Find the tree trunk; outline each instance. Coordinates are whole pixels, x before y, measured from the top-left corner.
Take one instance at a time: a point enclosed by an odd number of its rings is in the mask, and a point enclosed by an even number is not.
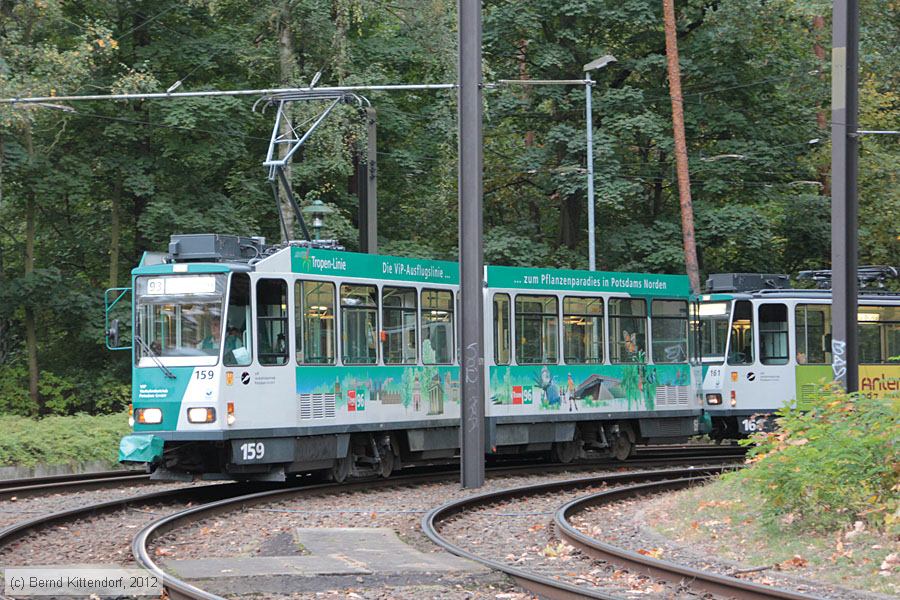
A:
[[[37,351],[36,321],[33,304],[37,299],[33,293],[25,301],[24,319],[26,339],[26,350],[28,369],[29,395],[32,401],[36,405],[39,414],[45,414],[45,407],[39,393],[38,387],[39,381],[39,369]],[[36,227],[36,209],[34,191],[30,189],[27,193],[25,214],[26,226],[24,272],[26,279],[34,273],[34,262]],[[34,157],[34,152],[31,127],[30,123],[26,123],[24,134],[24,139],[29,167],[33,167]]]
[[[297,70],[293,41],[293,34],[290,23],[290,2],[284,1],[281,7],[277,25],[279,57],[280,80],[283,87],[289,87],[294,84]],[[294,235],[295,218],[287,191],[279,185],[279,204],[281,215],[290,237]],[[285,138],[291,135],[290,121],[286,118],[290,113],[287,106],[279,130],[279,137]],[[289,149],[286,144],[280,144],[278,150],[278,157],[283,159]],[[289,165],[283,168],[287,181],[291,182],[291,170]]]
[[[668,73],[672,109],[676,165],[681,211],[683,238],[686,270],[693,293],[700,293],[700,280],[694,229],[694,224],[683,113],[683,101],[680,78],[680,68],[677,45],[674,0],[663,0],[663,5]]]

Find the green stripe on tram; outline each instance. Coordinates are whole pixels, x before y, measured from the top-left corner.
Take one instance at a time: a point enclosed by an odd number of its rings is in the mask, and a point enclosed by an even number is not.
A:
[[[291,270],[296,273],[307,273],[330,276],[408,281],[457,285],[459,281],[458,265],[454,262],[374,255],[293,247],[291,251]]]
[[[684,275],[668,275],[549,269],[489,266],[487,270],[488,286],[492,288],[503,288],[623,293],[639,296],[687,297],[690,293],[689,279]]]

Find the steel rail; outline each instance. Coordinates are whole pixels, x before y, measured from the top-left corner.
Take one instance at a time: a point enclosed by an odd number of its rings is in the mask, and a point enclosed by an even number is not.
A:
[[[198,600],[217,600],[222,598],[164,571],[154,560],[149,550],[152,541],[162,535],[197,520],[263,503],[270,502],[281,496],[312,495],[337,487],[341,490],[368,489],[445,480],[458,474],[456,468],[435,473],[410,475],[397,478],[363,480],[342,484],[327,483],[273,490],[232,497],[194,507],[165,516],[149,524],[136,534],[133,539],[131,551],[137,563],[162,579],[170,598],[180,598]],[[515,466],[499,465],[485,469],[494,477],[510,474],[518,474],[536,469],[545,472],[549,470],[576,470],[603,467],[607,464],[583,463],[548,465],[531,464]],[[599,479],[622,478],[622,474],[606,475]],[[675,461],[686,460],[679,457]]]
[[[318,494],[336,488],[342,492],[360,489],[371,489],[418,483],[446,480],[457,475],[457,469],[443,471],[437,474],[419,475],[412,475],[396,478],[357,481],[342,484],[328,483],[295,487],[247,494],[204,504],[167,515],[147,525],[134,536],[131,548],[132,554],[139,565],[162,579],[164,587],[170,599],[209,600],[224,600],[221,596],[209,592],[191,584],[163,570],[153,559],[149,547],[153,540],[168,532],[193,522],[220,514],[246,508],[258,504],[271,502],[283,496],[302,496]]]
[[[599,590],[579,586],[554,579],[478,555],[463,548],[442,537],[438,531],[438,523],[469,510],[501,501],[534,495],[604,484],[629,482],[697,474],[711,475],[730,469],[734,465],[716,465],[703,467],[661,470],[646,472],[629,472],[535,484],[479,494],[446,503],[431,510],[423,518],[421,524],[424,533],[435,543],[453,554],[479,563],[508,575],[523,588],[542,597],[563,600],[579,598],[592,598],[602,600],[620,600],[620,598]]]
[[[709,476],[699,477],[690,477],[634,484],[588,495],[571,501],[559,508],[554,516],[554,524],[557,532],[562,539],[589,556],[600,559],[631,571],[677,583],[686,583],[692,589],[744,600],[812,600],[820,597],[790,590],[758,584],[736,578],[708,572],[667,561],[653,558],[601,541],[586,534],[572,525],[569,518],[592,507],[633,497],[685,488],[693,484],[706,480]]]
[[[247,493],[248,485],[240,482],[230,484],[216,484],[199,487],[179,488],[111,500],[43,515],[15,523],[0,530],[0,552],[12,542],[34,532],[55,524],[111,512],[131,506],[139,506],[161,502],[184,501],[202,501],[206,502],[228,496]]]
[[[132,469],[119,469],[117,470],[102,471],[79,473],[71,473],[11,479],[0,479],[0,491],[10,487],[16,487],[41,484],[62,483],[78,480],[83,480],[116,477],[143,473],[143,471]]]
[[[15,496],[19,497],[52,493],[77,491],[120,486],[128,484],[149,482],[149,474],[134,470],[113,471],[17,479],[0,481],[0,500]]]

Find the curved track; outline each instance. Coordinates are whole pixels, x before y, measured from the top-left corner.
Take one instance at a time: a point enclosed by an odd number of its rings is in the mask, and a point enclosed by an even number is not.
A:
[[[149,482],[149,475],[141,471],[133,470],[117,470],[115,471],[75,474],[6,480],[0,480],[0,500],[12,497],[23,497],[43,494],[60,493],[98,489],[138,483]]]
[[[112,512],[125,508],[172,502],[195,503],[200,505],[161,518],[142,529],[132,541],[132,553],[139,564],[162,577],[170,597],[195,598],[207,599],[216,597],[168,574],[156,565],[147,549],[147,545],[164,533],[198,519],[260,503],[269,502],[280,496],[320,493],[339,484],[319,483],[317,479],[309,478],[293,484],[228,483],[167,490],[107,501],[28,519],[0,530],[0,548],[32,533],[50,526]],[[694,462],[698,453],[707,452],[706,459],[710,459],[709,453],[735,455],[734,451],[716,447],[701,447],[683,449],[676,458],[662,459],[651,455],[633,459],[624,464],[614,461],[590,461],[553,465],[529,463],[515,466],[499,465],[487,469],[493,474],[519,473],[537,468],[542,471],[590,469],[615,464],[623,467],[631,465],[649,468],[680,462]],[[145,480],[148,476],[116,471],[112,478],[97,474],[85,481],[73,476],[54,478],[43,478],[33,485],[0,487],[0,494],[14,495],[13,490],[25,489],[27,493],[51,493],[55,491],[80,491],[91,485],[100,487]],[[362,480],[340,485],[341,490],[351,490],[355,487],[368,488],[422,483],[453,478],[459,473],[456,465],[422,473],[403,475],[383,480]],[[606,480],[621,480],[630,474],[605,476]],[[20,479],[15,483],[26,483]]]
[[[705,477],[686,476],[675,479],[635,484],[593,494],[574,500],[562,506],[554,516],[555,529],[562,539],[587,555],[609,562],[633,572],[640,573],[674,582],[689,581],[691,589],[747,600],[809,600],[816,597],[779,588],[757,584],[732,577],[715,574],[666,561],[652,558],[609,544],[585,534],[570,523],[570,517],[591,507],[614,502],[628,498],[683,488],[707,478]]]
[[[539,484],[486,493],[447,503],[432,510],[422,519],[422,528],[430,539],[453,554],[472,560],[509,575],[523,588],[544,598],[557,599],[590,598],[605,600],[620,600],[620,596],[608,592],[568,583],[481,556],[446,539],[439,533],[440,523],[466,512],[496,503],[535,495],[586,488],[602,484],[621,484],[614,488],[573,500],[559,508],[554,517],[554,527],[560,538],[585,554],[633,572],[688,586],[697,591],[708,592],[742,600],[814,600],[816,596],[753,583],[732,577],[714,574],[642,555],[592,538],[574,527],[569,521],[570,517],[591,507],[634,497],[679,489],[702,481],[734,466],[721,465],[708,467],[627,473]]]

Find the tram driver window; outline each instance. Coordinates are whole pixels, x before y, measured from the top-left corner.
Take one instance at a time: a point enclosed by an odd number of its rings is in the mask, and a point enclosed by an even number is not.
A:
[[[234,273],[231,277],[231,281],[226,318],[226,335],[224,341],[224,366],[249,366],[252,358],[250,348],[252,318],[250,310],[250,284],[249,275],[242,273]]]
[[[518,364],[556,364],[558,360],[558,299],[554,296],[540,296],[518,295],[515,301],[516,335],[516,359]]]
[[[271,366],[287,364],[289,355],[289,341],[287,299],[287,283],[280,279],[260,279],[257,283],[256,290],[257,312],[257,340],[259,364]]]
[[[646,362],[646,344],[647,310],[646,300],[641,299],[619,298],[611,298],[609,302],[610,352],[611,363],[639,363]]]
[[[454,324],[453,293],[448,290],[438,290],[424,289],[421,293],[422,327],[422,360],[424,364],[452,364],[454,357]]]
[[[653,300],[651,305],[652,353],[654,364],[687,362],[688,308],[687,302],[678,300]]]
[[[341,300],[342,350],[342,359],[345,364],[377,364],[377,343],[376,339],[378,300],[377,288],[373,286],[343,284],[340,289]]]
[[[733,365],[748,365],[754,363],[753,344],[753,316],[752,303],[745,300],[735,302],[734,311],[729,341],[728,364]]]
[[[415,364],[417,360],[417,350],[416,346],[417,332],[417,313],[416,290],[412,288],[405,288],[383,287],[382,292],[382,326],[381,335],[383,360],[385,364]]]
[[[760,360],[763,365],[786,365],[789,359],[788,324],[788,314],[787,305],[780,304],[761,304],[758,308],[760,344]]]

